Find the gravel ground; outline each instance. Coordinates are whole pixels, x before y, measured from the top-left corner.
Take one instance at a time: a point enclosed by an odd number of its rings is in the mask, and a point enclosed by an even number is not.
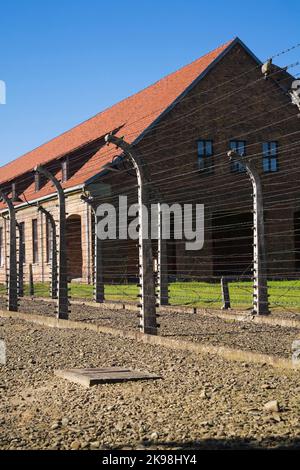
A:
[[[157,449],[208,448],[300,447],[300,393],[299,373],[276,370],[266,366],[229,362],[210,355],[197,355],[134,342],[130,340],[78,330],[58,330],[34,325],[23,321],[0,318],[0,337],[5,339],[7,346],[7,365],[0,367],[0,449],[104,449],[153,448]],[[103,366],[124,366],[156,373],[162,377],[160,380],[101,385],[87,389],[54,376],[53,371],[58,368],[79,367],[99,367]],[[271,400],[278,400],[279,411],[267,411],[263,406]]]
[[[291,344],[296,339],[300,339],[300,330],[295,328],[252,323],[220,319],[213,314],[207,315],[178,312],[171,310],[167,313],[162,313],[159,319],[161,335],[189,341],[194,341],[216,345],[223,345],[234,348],[286,357],[291,357]],[[72,304],[71,309],[70,320],[84,321],[119,328],[138,330],[139,321],[135,312],[127,310],[120,310]],[[50,315],[54,315],[54,304],[50,302],[24,300],[20,301],[20,311]],[[0,307],[5,308],[2,300]]]

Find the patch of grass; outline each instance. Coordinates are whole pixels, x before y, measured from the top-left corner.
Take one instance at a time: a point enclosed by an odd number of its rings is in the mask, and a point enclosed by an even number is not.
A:
[[[220,308],[222,304],[221,288],[219,283],[197,282],[178,282],[169,283],[170,304],[212,308]],[[268,281],[270,308],[274,308],[282,306],[296,311],[300,309],[300,280],[294,281]],[[229,288],[231,304],[232,308],[251,308],[252,302],[252,283],[248,281],[229,283]],[[134,284],[110,284],[105,286],[105,296],[107,300],[132,301],[137,301],[138,287]],[[85,284],[70,283],[69,285],[71,298],[82,298],[90,300],[93,298],[93,286]],[[49,283],[36,283],[34,287],[36,297],[49,297]],[[0,294],[3,295],[7,292],[3,283],[0,287]],[[25,285],[25,295],[29,295],[29,290],[28,285]]]

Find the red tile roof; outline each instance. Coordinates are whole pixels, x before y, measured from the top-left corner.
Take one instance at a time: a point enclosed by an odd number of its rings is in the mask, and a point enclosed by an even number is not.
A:
[[[77,126],[41,146],[0,168],[0,184],[31,171],[38,164],[44,164],[61,156],[76,148],[96,139],[117,128],[122,127],[119,133],[130,143],[134,142],[175,100],[217,59],[236,41],[232,40],[175,72],[163,78],[152,85],[116,104]],[[116,149],[103,147],[88,161],[62,186],[66,188],[82,184],[88,179],[100,171],[103,164],[110,160]],[[54,192],[50,184],[45,185],[41,191],[35,193],[33,184],[26,190],[27,198],[35,198]]]

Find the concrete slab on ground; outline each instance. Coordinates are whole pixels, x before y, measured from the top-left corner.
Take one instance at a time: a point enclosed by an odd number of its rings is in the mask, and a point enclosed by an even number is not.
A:
[[[114,383],[126,381],[131,381],[155,379],[162,378],[157,375],[130,369],[115,367],[108,367],[106,368],[95,368],[73,369],[57,370],[53,373],[57,376],[82,385],[86,387],[90,387],[99,384],[110,383]]]

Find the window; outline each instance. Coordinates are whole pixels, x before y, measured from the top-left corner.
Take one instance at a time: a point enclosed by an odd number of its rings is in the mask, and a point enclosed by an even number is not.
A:
[[[64,182],[68,180],[69,167],[69,163],[68,158],[66,158],[61,161],[62,177],[62,182]]]
[[[244,141],[230,141],[230,149],[233,150],[241,156],[245,156],[246,152],[246,142]],[[232,161],[234,162],[231,162],[231,171],[234,172],[244,172],[245,170],[245,168],[240,163],[236,162]]]
[[[37,263],[38,261],[38,223],[37,219],[33,219],[32,222],[32,257],[33,263]]]
[[[23,263],[25,263],[26,259],[25,241],[25,222],[20,222],[19,225],[19,235],[21,239],[22,242],[21,247],[23,254]]]
[[[4,248],[3,231],[3,227],[0,227],[0,266],[3,266],[4,262]]]
[[[198,169],[203,173],[209,174],[213,173],[213,158],[212,160],[213,152],[213,144],[211,140],[198,140],[197,144],[198,146]]]
[[[274,172],[278,171],[278,165],[277,158],[278,150],[278,146],[277,142],[273,141],[269,141],[271,142],[265,142],[262,144],[263,156],[263,170],[265,173]]]
[[[50,219],[48,217],[46,220],[46,262],[49,263],[50,263],[52,259],[53,239],[53,230]]]

